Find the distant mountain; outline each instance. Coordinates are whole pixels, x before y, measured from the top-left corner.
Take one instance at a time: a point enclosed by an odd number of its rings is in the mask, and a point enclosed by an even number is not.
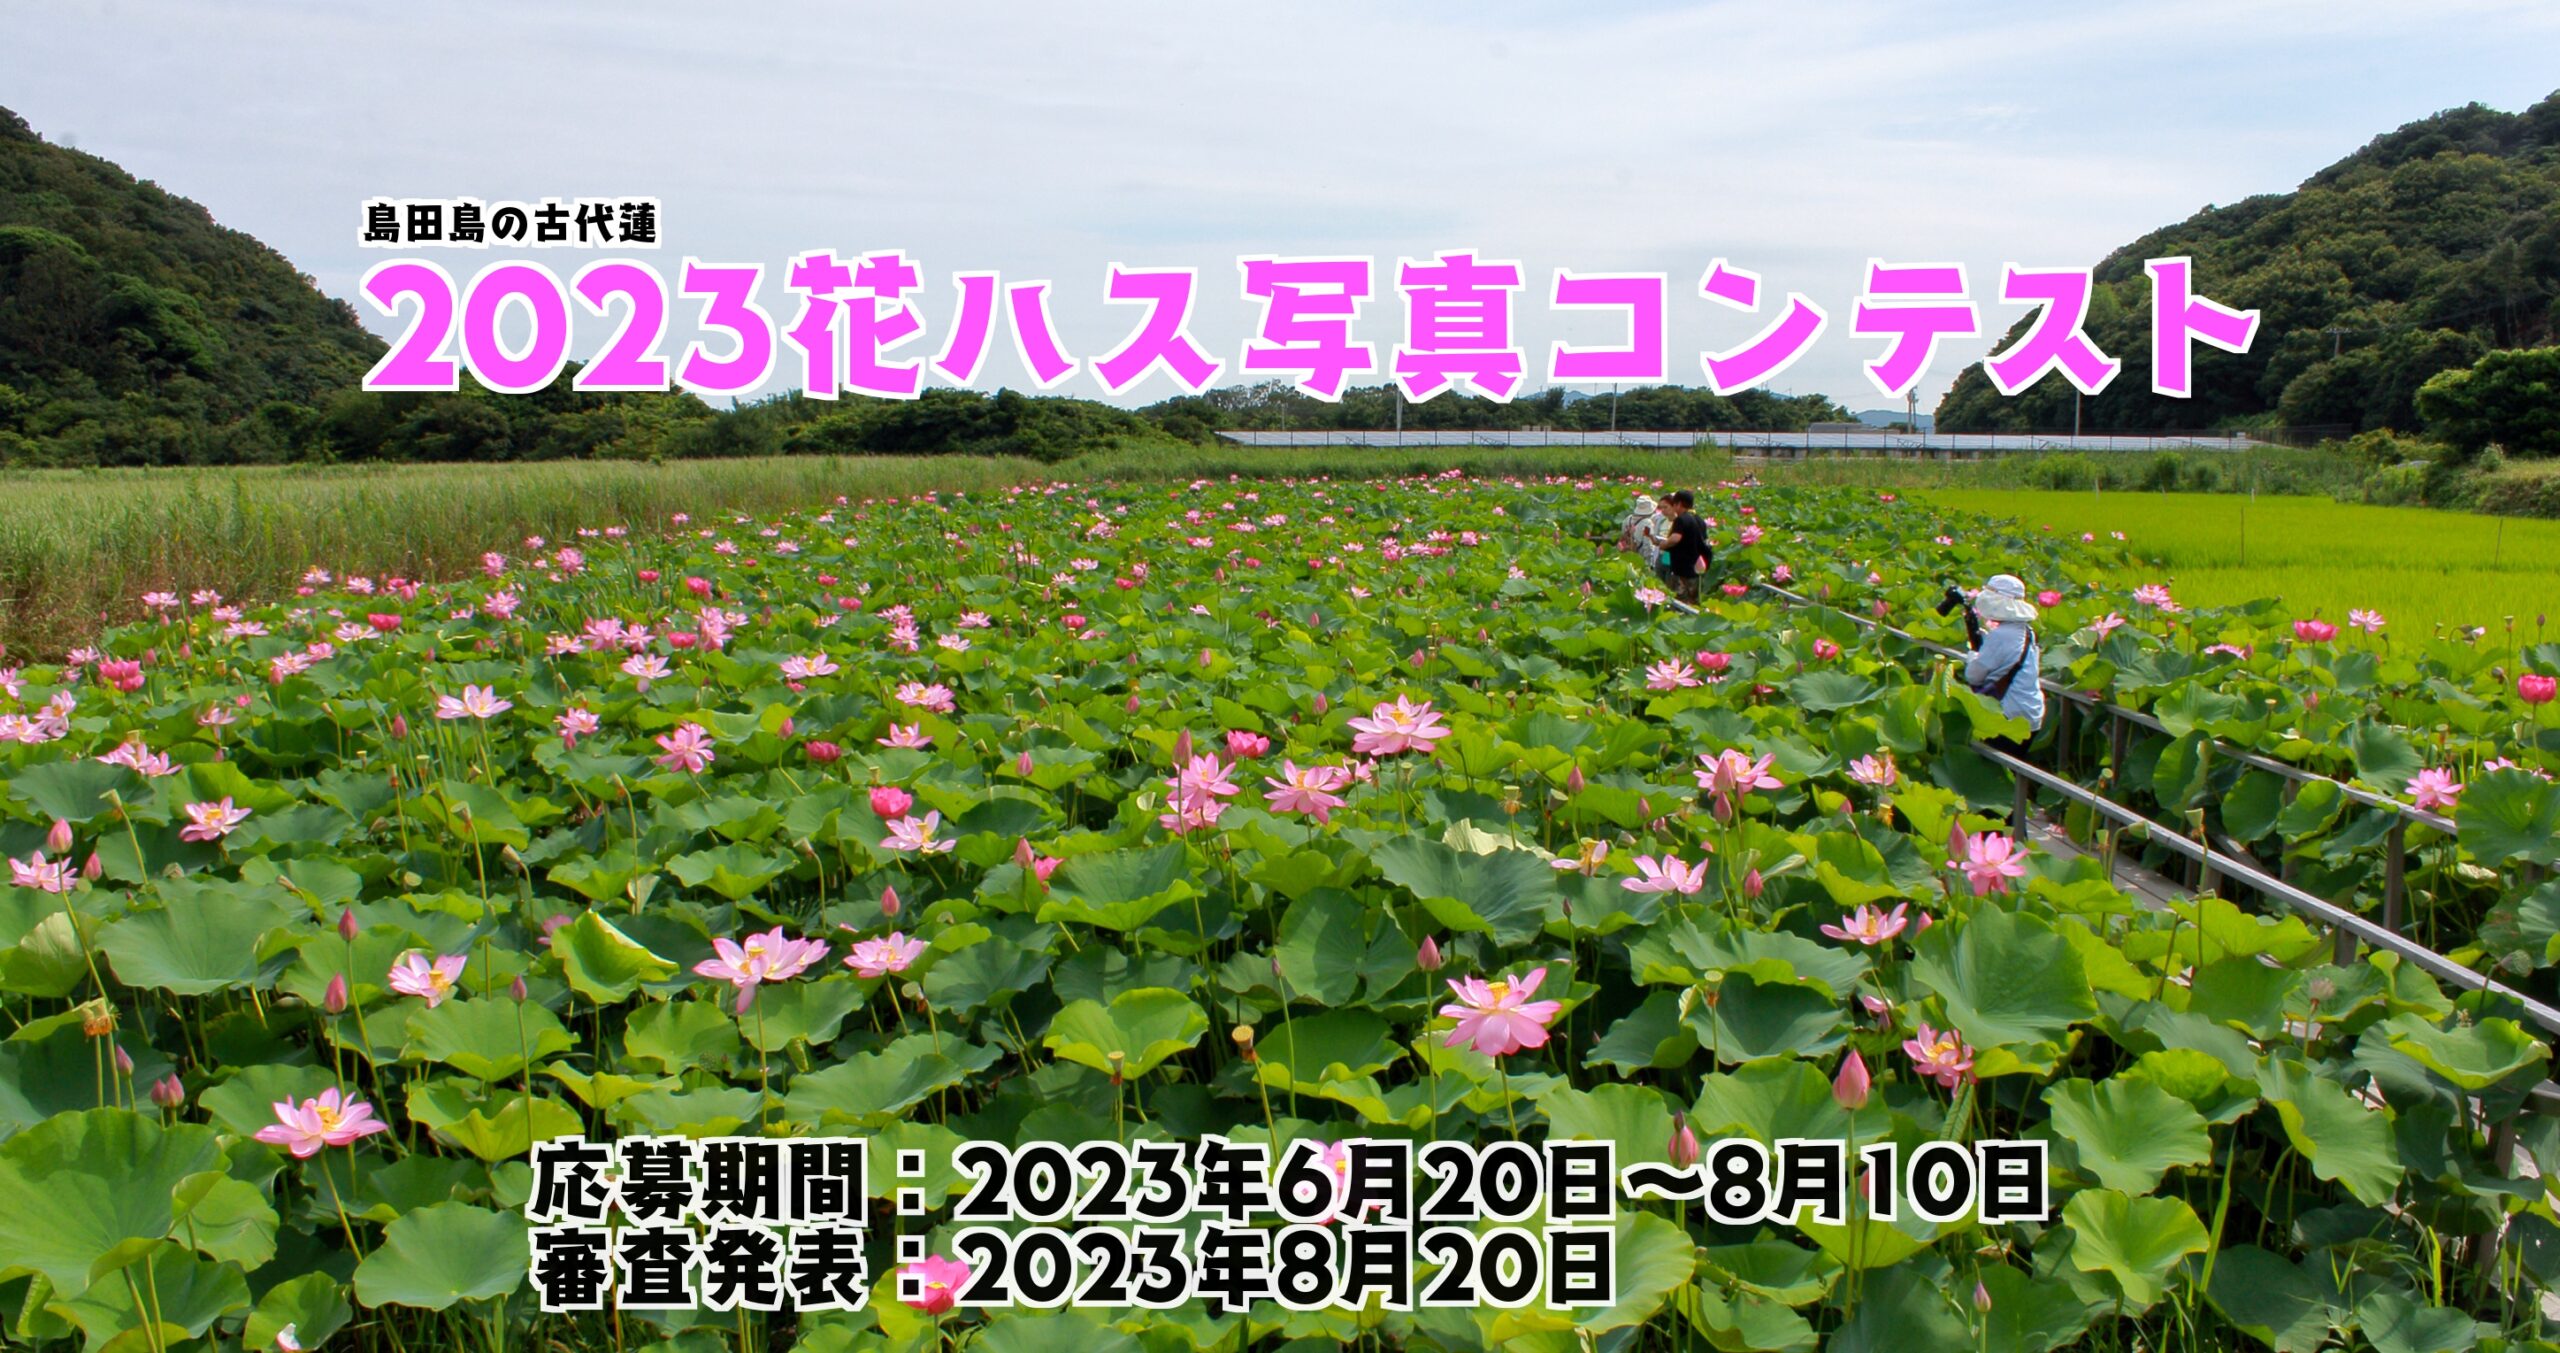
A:
[[[43,141],[14,113],[0,108],[0,460],[25,460],[29,441],[74,460],[198,460],[183,443],[205,443],[270,406],[307,407],[356,384],[384,350],[347,305],[324,295],[284,258],[249,236],[216,224],[204,207],[132,177],[107,160]]]
[[[2472,104],[2408,124],[2318,172],[2291,193],[2262,195],[2200,213],[2120,247],[2098,264],[2089,333],[2125,369],[2102,395],[2082,402],[2081,425],[2089,431],[2207,428],[2248,421],[2288,426],[2417,429],[2413,392],[2436,371],[2469,364],[2488,350],[2552,343],[2555,297],[2560,297],[2560,92],[2518,115]],[[2222,303],[2261,311],[2260,330],[2246,355],[2195,347],[2196,397],[2178,401],[2149,393],[2149,286],[2144,259],[2192,255],[2198,291]],[[1947,432],[2068,429],[2076,391],[2057,373],[2013,398],[2001,397],[1978,365],[1965,369],[1935,412]],[[2024,332],[2023,321],[1989,351],[2004,348]]]

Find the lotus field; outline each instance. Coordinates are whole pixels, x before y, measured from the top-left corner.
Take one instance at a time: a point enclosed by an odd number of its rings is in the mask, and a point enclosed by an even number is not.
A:
[[[2379,912],[2389,812],[2216,755],[2215,738],[2414,802],[2459,824],[2406,834],[2411,932],[2514,987],[2547,995],[2560,946],[2551,702],[2560,652],[2499,634],[2400,637],[2384,617],[2186,609],[2169,589],[2115,590],[2125,542],[2018,535],[1873,492],[1718,487],[1700,496],[1719,549],[1700,615],[1672,609],[1606,535],[1628,485],[1448,476],[1388,481],[1075,484],[825,505],[766,521],[697,514],[526,541],[463,582],[337,576],[322,558],[290,599],[156,593],[94,648],[0,672],[0,1010],[0,1327],[11,1346],[141,1353],[181,1349],[1238,1349],[1353,1342],[1400,1349],[2450,1349],[2551,1346],[2540,1294],[2560,1276],[2560,1129],[2523,1106],[2551,1068],[2544,1031],[2385,954],[2351,960],[2298,917],[2214,897],[2154,907],[2010,822],[2011,782],[1969,745],[2024,732],[1937,664],[1847,613],[1951,638],[1939,591],[2013,571],[2042,602],[2047,675],[2159,717],[2102,782],[2166,823],[2231,839],[2342,905]],[[955,1282],[959,1143],[1197,1140],[1609,1140],[1620,1164],[1685,1163],[1715,1138],[2048,1139],[2052,1221],[1725,1226],[1674,1202],[1620,1201],[1614,1308],[1034,1310],[901,1301],[893,1237],[913,1231]],[[542,1313],[526,1279],[532,1142],[646,1136],[865,1136],[873,1143],[872,1298],[857,1311]],[[931,1216],[890,1209],[892,1149],[926,1151]],[[1840,608],[1783,607],[1762,579]]]

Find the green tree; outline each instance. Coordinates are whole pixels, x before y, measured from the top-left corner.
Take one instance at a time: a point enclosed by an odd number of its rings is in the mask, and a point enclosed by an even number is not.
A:
[[[2467,458],[2493,445],[2514,456],[2542,457],[2560,455],[2560,347],[2490,352],[2468,368],[2445,371],[2428,380],[2416,393],[2416,406],[2434,433]]]

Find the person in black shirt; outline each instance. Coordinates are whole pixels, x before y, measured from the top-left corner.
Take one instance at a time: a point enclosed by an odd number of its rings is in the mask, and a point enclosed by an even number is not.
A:
[[[1694,497],[1688,490],[1678,490],[1666,496],[1664,503],[1675,509],[1667,544],[1671,577],[1676,595],[1693,603],[1699,598],[1701,581],[1712,560],[1712,550],[1705,523],[1694,511]]]

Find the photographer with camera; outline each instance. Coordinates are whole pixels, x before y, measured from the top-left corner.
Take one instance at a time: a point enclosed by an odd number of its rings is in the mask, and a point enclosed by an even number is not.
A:
[[[2029,600],[2022,580],[2006,573],[1990,577],[1979,591],[1969,594],[1949,585],[1936,610],[1942,616],[1963,609],[1970,651],[1963,674],[1972,691],[1996,702],[2004,714],[2028,721],[2032,730],[2040,730],[2046,708],[2039,679],[2041,651],[2033,626],[2040,613]],[[2003,736],[1986,739],[1987,744],[2022,759],[2027,754],[2024,742]]]

